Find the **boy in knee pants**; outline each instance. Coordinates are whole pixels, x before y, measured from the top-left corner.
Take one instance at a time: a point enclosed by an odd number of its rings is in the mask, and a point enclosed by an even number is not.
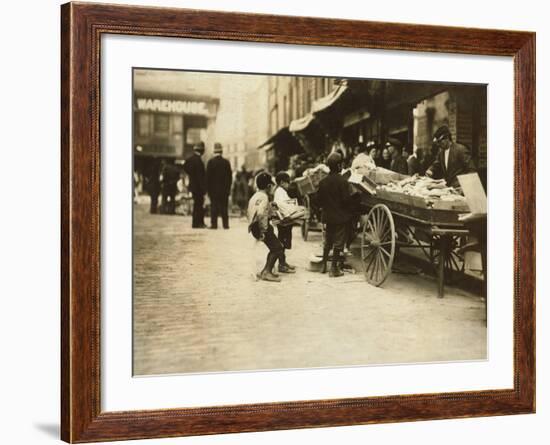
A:
[[[346,179],[340,175],[342,160],[342,156],[337,153],[331,153],[327,159],[327,164],[330,169],[330,174],[321,181],[319,185],[318,195],[319,201],[322,211],[322,222],[326,225],[325,242],[323,253],[323,273],[326,273],[329,254],[331,249],[333,249],[333,255],[330,273],[330,277],[339,277],[344,275],[340,265],[343,261],[342,253],[345,246],[347,235],[347,228],[352,218],[352,214],[349,208],[351,198],[349,185]]]
[[[281,278],[273,273],[273,269],[277,260],[280,258],[284,251],[282,244],[275,235],[273,228],[269,222],[271,215],[269,198],[273,188],[272,177],[266,173],[260,173],[256,179],[256,183],[258,190],[250,199],[248,205],[248,212],[249,232],[258,240],[262,241],[267,246],[269,250],[264,268],[257,275],[259,279],[272,282],[280,282]]]
[[[285,251],[291,249],[292,243],[292,225],[279,225],[277,228],[277,236],[283,247],[283,251],[279,260],[278,271],[282,273],[295,273],[295,266],[290,265],[287,261]],[[276,180],[277,186],[274,193],[274,203],[281,209],[290,199],[287,191],[290,185],[290,178],[287,172],[279,172],[276,176]]]

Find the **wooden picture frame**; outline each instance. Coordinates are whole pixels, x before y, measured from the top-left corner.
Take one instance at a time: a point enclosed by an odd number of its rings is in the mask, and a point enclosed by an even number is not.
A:
[[[61,437],[70,443],[330,426],[527,413],[535,412],[535,33],[311,18],[83,3],[68,3],[61,7],[61,111],[62,179],[61,316]],[[119,34],[259,42],[506,56],[514,57],[515,85],[514,295],[514,389],[341,399],[125,412],[102,412],[100,402],[100,304],[100,86],[101,39],[102,34]]]

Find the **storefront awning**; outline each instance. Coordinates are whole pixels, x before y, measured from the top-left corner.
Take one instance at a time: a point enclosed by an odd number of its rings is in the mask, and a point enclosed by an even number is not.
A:
[[[284,127],[279,130],[273,135],[260,145],[259,144],[258,149],[264,148],[265,146],[266,150],[270,149],[269,145],[273,146],[278,141],[282,139],[287,135],[288,131],[288,127]]]
[[[342,96],[349,88],[345,85],[340,85],[329,94],[313,102],[312,109],[312,114],[319,113],[333,106]]]
[[[305,130],[311,123],[314,119],[314,115],[309,114],[303,117],[292,121],[289,126],[289,131],[293,133]]]
[[[298,141],[289,130],[289,127],[284,127],[279,130],[272,136],[257,148],[259,149],[274,150],[278,155],[289,156],[303,152],[303,148]]]

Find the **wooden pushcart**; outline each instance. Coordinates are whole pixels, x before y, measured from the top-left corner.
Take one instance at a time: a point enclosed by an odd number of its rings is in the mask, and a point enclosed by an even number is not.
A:
[[[464,271],[464,263],[460,248],[468,235],[469,231],[457,217],[466,210],[447,208],[443,209],[431,208],[414,201],[414,198],[388,193],[371,194],[358,187],[357,188],[361,195],[361,209],[365,216],[362,227],[361,242],[361,256],[367,281],[374,286],[382,285],[391,272],[396,254],[402,248],[418,248],[426,257],[434,269],[438,279],[438,296],[443,298],[445,281],[461,275]]]

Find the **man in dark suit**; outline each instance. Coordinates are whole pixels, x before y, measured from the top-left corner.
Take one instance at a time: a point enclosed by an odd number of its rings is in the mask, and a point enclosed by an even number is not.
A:
[[[469,150],[464,146],[452,141],[452,137],[448,126],[442,126],[435,131],[433,142],[438,146],[439,150],[435,160],[426,172],[426,175],[438,179],[444,178],[448,186],[459,188],[459,183],[456,176],[477,171],[471,157]]]
[[[347,229],[352,217],[352,214],[349,207],[351,201],[350,186],[346,179],[340,173],[343,159],[339,153],[331,153],[327,159],[327,164],[330,169],[330,174],[319,183],[318,198],[322,211],[322,222],[326,224],[325,241],[323,252],[323,273],[327,272],[327,263],[330,251],[334,247],[333,256],[330,274],[330,277],[340,277],[344,274],[340,266],[343,261],[342,253],[346,243],[347,233]]]
[[[207,188],[211,203],[211,229],[217,229],[217,221],[219,216],[221,216],[224,229],[229,229],[228,206],[228,198],[230,193],[232,181],[232,172],[230,164],[228,160],[222,157],[222,153],[223,149],[221,143],[215,143],[214,148],[214,156],[208,162],[206,170],[207,184]]]
[[[162,176],[162,201],[161,208],[163,209],[163,213],[171,215],[175,214],[176,205],[175,200],[177,193],[177,183],[180,177],[180,172],[174,163],[174,159],[169,159],[165,161],[161,174]]]
[[[192,228],[205,228],[204,219],[204,196],[206,192],[206,176],[204,163],[201,158],[205,150],[204,142],[199,142],[194,147],[194,153],[186,161],[184,165],[184,170],[187,174],[189,178],[189,190],[192,194],[193,200]]]

